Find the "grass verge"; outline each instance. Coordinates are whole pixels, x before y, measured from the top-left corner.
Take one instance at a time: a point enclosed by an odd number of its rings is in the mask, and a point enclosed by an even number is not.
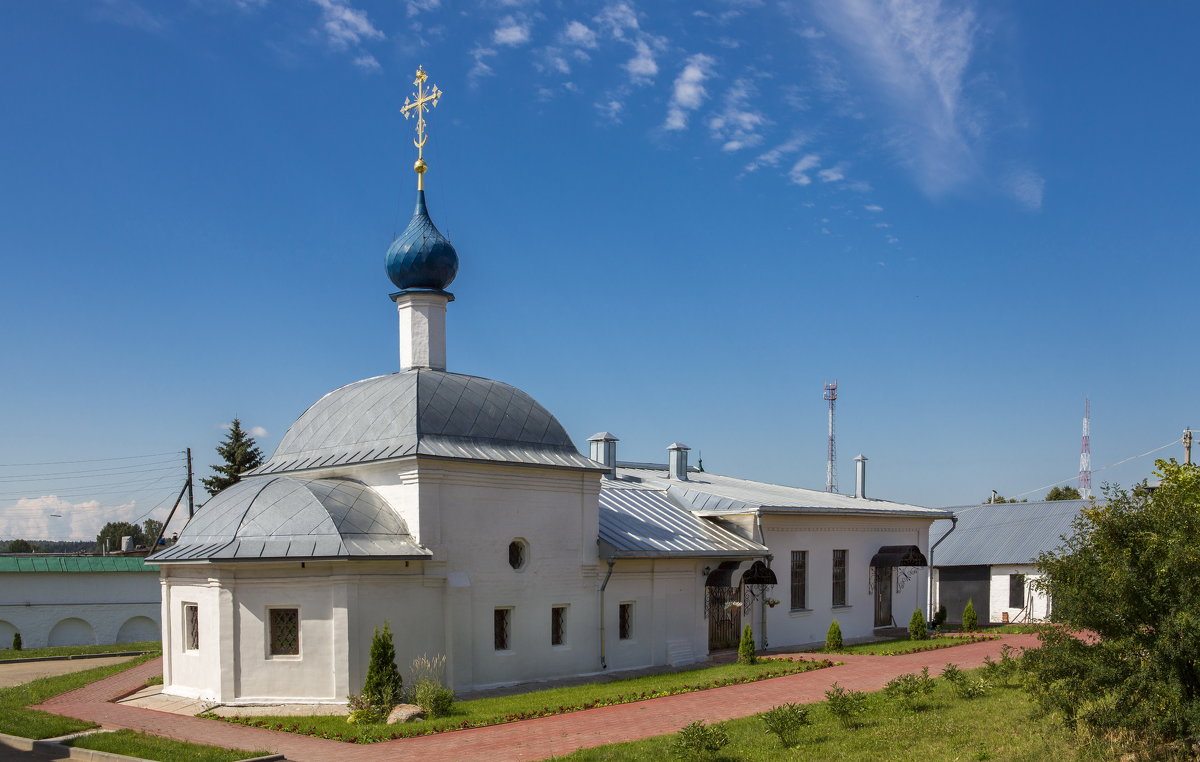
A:
[[[0,659],[39,658],[87,654],[118,653],[137,651],[148,652],[161,651],[161,643],[156,641],[138,642],[88,646],[66,646],[15,650],[11,649],[0,649]]]
[[[817,653],[844,654],[891,655],[897,655],[921,652],[992,640],[997,638],[993,635],[946,635],[918,641],[903,639],[848,645],[838,651],[821,651]]]
[[[939,680],[936,688],[915,711],[901,708],[881,692],[868,694],[867,707],[856,728],[844,728],[830,713],[825,702],[810,705],[811,725],[801,730],[796,745],[785,750],[775,736],[768,734],[759,715],[719,723],[729,734],[729,744],[709,758],[719,760],[914,760],[925,762],[948,762],[962,760],[1003,760],[1007,762],[1031,762],[1099,759],[1073,745],[1071,735],[1053,720],[1030,718],[1035,705],[1019,687],[997,687],[981,698],[959,700],[946,682]],[[674,734],[583,750],[555,759],[561,762],[625,762],[672,759]]]
[[[265,751],[251,752],[189,743],[137,733],[129,730],[121,730],[110,733],[100,733],[86,736],[67,742],[68,746],[126,755],[137,758],[162,762],[231,762],[267,755]]]
[[[455,703],[452,716],[407,723],[401,726],[350,724],[345,717],[315,716],[265,716],[238,718],[219,718],[240,724],[357,743],[369,743],[396,738],[418,736],[547,716],[602,706],[625,703],[800,673],[834,665],[828,660],[761,659],[757,665],[731,664],[602,683],[557,688],[509,696],[482,699]]]
[[[154,658],[158,654],[147,654],[122,663],[39,679],[19,685],[0,689],[0,732],[32,739],[50,738],[96,727],[93,723],[25,708],[31,705],[39,704],[52,697],[120,672]]]

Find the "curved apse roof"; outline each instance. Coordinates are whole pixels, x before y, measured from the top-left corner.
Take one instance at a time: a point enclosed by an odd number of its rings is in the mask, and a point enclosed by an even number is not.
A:
[[[545,408],[519,389],[498,381],[428,369],[415,369],[352,383],[327,394],[307,410],[291,427],[270,460],[251,474],[280,473],[385,460],[417,455],[445,458],[574,468],[602,471],[603,467],[579,454],[561,424]]]
[[[206,503],[187,524],[177,543],[153,554],[150,563],[247,560],[383,558],[396,559],[424,559],[432,554],[415,542],[402,518],[371,487],[350,478],[309,479],[281,476],[249,477],[222,491]]]

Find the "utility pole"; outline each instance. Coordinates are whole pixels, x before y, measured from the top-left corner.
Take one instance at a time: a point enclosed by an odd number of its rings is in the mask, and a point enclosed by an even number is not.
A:
[[[828,428],[827,451],[826,491],[832,493],[837,491],[836,453],[835,420],[835,408],[837,397],[838,383],[834,382],[825,384],[823,398],[828,404]]]
[[[1092,498],[1091,483],[1091,458],[1090,435],[1090,400],[1085,396],[1085,413],[1082,423],[1082,436],[1078,488],[1082,498],[1087,499]]]
[[[193,468],[191,448],[186,448],[187,470],[187,480],[186,484],[188,499],[188,510],[189,520],[194,516],[194,491]]]
[[[1182,440],[1185,451],[1185,464],[1192,464],[1192,456],[1191,452],[1193,435],[1192,430],[1189,428],[1184,430]]]

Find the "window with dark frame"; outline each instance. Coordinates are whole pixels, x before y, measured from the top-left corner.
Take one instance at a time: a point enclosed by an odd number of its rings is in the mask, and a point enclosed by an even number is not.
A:
[[[270,655],[298,656],[300,652],[300,634],[298,608],[271,608],[269,612]]]
[[[790,609],[795,610],[803,610],[807,608],[806,597],[807,551],[791,551],[791,598]]]
[[[848,549],[834,549],[833,553],[832,574],[832,606],[845,606],[847,601],[846,590],[847,565]]]
[[[198,605],[194,604],[184,604],[185,636],[184,650],[194,651],[199,649],[199,644]]]
[[[510,633],[511,609],[507,608],[498,608],[494,610],[494,648],[498,651],[505,651],[510,650]]]
[[[619,639],[624,640],[632,639],[633,619],[633,602],[626,602],[619,605]]]
[[[551,644],[555,646],[560,646],[565,644],[566,634],[566,622],[567,606],[552,606],[551,627]]]
[[[1009,600],[1009,608],[1022,609],[1025,607],[1025,574],[1012,574],[1008,576],[1010,581]]]
[[[524,567],[526,560],[526,547],[525,543],[519,540],[513,540],[510,544],[508,550],[510,566],[515,570],[519,570]]]

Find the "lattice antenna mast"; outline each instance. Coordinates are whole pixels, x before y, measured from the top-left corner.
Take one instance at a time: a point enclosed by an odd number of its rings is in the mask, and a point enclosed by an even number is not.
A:
[[[1087,499],[1092,496],[1091,485],[1091,459],[1090,436],[1090,400],[1085,397],[1085,413],[1082,423],[1082,437],[1079,474],[1078,481],[1078,490],[1082,498]]]
[[[828,430],[826,488],[827,492],[837,492],[836,451],[835,420],[835,409],[838,385],[836,381],[825,384],[823,398],[828,402]]]

